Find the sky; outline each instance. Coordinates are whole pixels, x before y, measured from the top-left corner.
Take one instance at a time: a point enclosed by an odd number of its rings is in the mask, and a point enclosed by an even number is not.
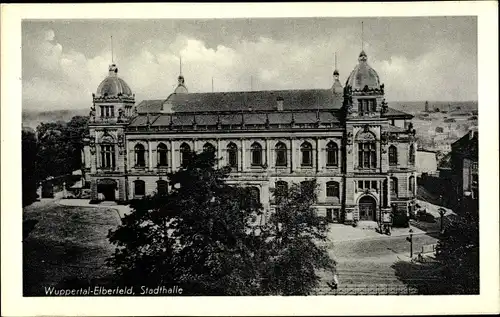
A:
[[[477,17],[450,17],[312,18],[234,19],[89,20],[23,20],[22,25],[22,86],[24,110],[53,110],[89,108],[99,83],[106,77],[111,59],[111,36],[113,36],[113,58],[119,69],[118,76],[125,80],[136,95],[136,101],[166,98],[176,88],[179,71],[179,57],[182,57],[182,70],[189,92],[212,92],[212,77],[215,91],[235,91],[289,89],[318,89],[332,87],[336,53],[340,80],[344,84],[349,74],[358,62],[357,58],[363,47],[368,56],[368,63],[376,70],[385,88],[387,101],[477,101]]]

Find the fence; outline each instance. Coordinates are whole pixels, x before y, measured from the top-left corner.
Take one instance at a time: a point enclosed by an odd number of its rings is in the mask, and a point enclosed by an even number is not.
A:
[[[316,291],[316,295],[349,295],[353,296],[360,295],[419,295],[430,294],[430,289],[427,285],[415,286],[405,285],[383,284],[378,284],[372,285],[340,285],[337,289],[333,289],[329,287],[325,286],[320,288]]]

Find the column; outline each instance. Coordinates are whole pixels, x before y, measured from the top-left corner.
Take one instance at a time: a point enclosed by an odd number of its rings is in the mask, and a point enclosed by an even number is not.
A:
[[[194,139],[193,140],[193,151],[196,152],[197,152],[197,143],[198,143],[196,138]]]
[[[171,140],[169,141],[170,155],[170,168],[172,172],[174,171],[176,167],[175,158],[175,149],[174,147],[175,143]]]
[[[269,169],[270,167],[270,142],[269,138],[265,138],[266,148],[266,164]]]
[[[413,185],[414,191],[412,194],[413,194],[413,198],[416,198],[417,188],[417,176],[415,172],[413,172],[414,182],[414,187]],[[416,150],[415,151],[416,153]]]
[[[149,139],[147,143],[148,145],[148,156],[149,170],[152,170],[153,166],[152,159],[152,149],[151,142]]]
[[[292,174],[295,169],[294,155],[295,151],[294,138],[291,138],[290,141],[290,171]]]
[[[318,172],[321,170],[322,166],[322,159],[321,161],[322,155],[322,151],[320,143],[320,139],[318,138],[316,138],[316,171]]]
[[[240,158],[240,171],[245,171],[245,156],[246,158],[245,152],[245,148],[244,139],[240,139],[240,149],[241,153]]]
[[[391,205],[391,186],[390,177],[388,176],[386,177],[387,185],[387,206],[390,207]]]
[[[217,167],[220,168],[223,162],[220,161],[222,160],[221,156],[220,139],[218,138],[216,139],[217,145]]]

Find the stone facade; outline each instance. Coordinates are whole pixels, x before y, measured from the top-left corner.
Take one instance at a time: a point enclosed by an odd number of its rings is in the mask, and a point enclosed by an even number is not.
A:
[[[211,147],[219,158],[218,167],[233,165],[228,182],[258,188],[261,201],[266,210],[273,210],[273,198],[270,190],[278,182],[295,183],[315,179],[318,184],[317,212],[334,221],[350,222],[360,220],[378,221],[383,211],[407,211],[414,203],[416,189],[414,129],[408,123],[412,116],[387,107],[384,97],[384,85],[379,83],[378,74],[366,64],[366,54],[361,52],[358,65],[349,77],[342,91],[336,70],[332,88],[319,90],[210,93],[197,94],[187,93],[187,89],[172,94],[165,100],[144,101],[137,105],[131,92],[115,84],[116,91],[97,92],[90,116],[90,137],[86,142],[83,155],[92,190],[92,199],[127,201],[164,190],[166,175],[181,166],[183,148],[198,152]],[[395,146],[397,159],[390,161],[388,147]],[[105,79],[116,76],[117,70]],[[99,116],[95,109],[102,109]]]

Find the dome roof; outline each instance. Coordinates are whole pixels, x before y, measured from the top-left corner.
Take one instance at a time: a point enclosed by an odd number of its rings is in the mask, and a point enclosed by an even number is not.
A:
[[[126,82],[122,79],[117,76],[118,69],[115,64],[109,65],[109,73],[107,77],[101,82],[97,89],[96,96],[100,97],[101,96],[105,96],[109,97],[126,95],[124,96],[132,96],[132,92],[130,88]]]
[[[367,60],[367,56],[365,52],[361,50],[358,60],[359,62],[353,70],[349,76],[346,82],[346,86],[350,86],[354,89],[363,89],[366,85],[369,88],[380,88],[380,82],[379,77],[376,71],[368,65]]]
[[[174,93],[179,94],[184,94],[188,93],[187,87],[185,85],[185,81],[183,76],[181,75],[179,75],[178,80],[178,85],[174,91]]]

